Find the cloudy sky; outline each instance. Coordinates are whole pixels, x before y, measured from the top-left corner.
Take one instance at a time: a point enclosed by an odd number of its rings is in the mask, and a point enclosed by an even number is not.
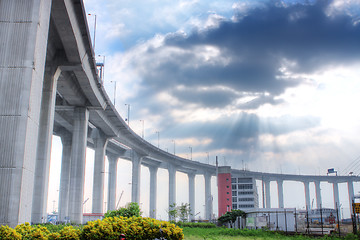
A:
[[[245,165],[252,170],[311,174],[326,173],[327,168],[334,167],[340,170],[360,155],[358,134],[360,123],[360,115],[356,109],[356,104],[360,98],[359,66],[360,62],[360,5],[359,1],[234,1],[226,0],[208,1],[204,0],[174,1],[157,0],[149,1],[105,1],[85,0],[86,11],[97,15],[96,41],[96,54],[106,55],[105,83],[109,96],[113,96],[114,84],[109,81],[116,81],[116,108],[127,119],[127,108],[124,103],[130,104],[130,126],[141,135],[143,119],[145,138],[157,145],[157,131],[160,135],[160,147],[172,152],[174,139],[177,153],[189,158],[191,146],[193,160],[207,161],[207,151],[212,162],[215,155],[234,167],[241,168]],[[94,17],[89,15],[88,20],[91,33],[93,31]]]
[[[221,165],[226,164],[239,169],[246,168],[255,171],[298,174],[326,174],[327,168],[336,168],[340,174],[348,174],[351,165],[360,154],[360,113],[357,106],[360,101],[360,0],[311,1],[217,0],[151,0],[147,1],[131,0],[85,0],[88,22],[92,39],[96,13],[96,55],[103,55],[97,61],[102,61],[105,55],[105,87],[113,100],[116,80],[116,108],[123,118],[128,118],[126,104],[130,104],[130,127],[141,136],[143,122],[145,139],[154,144],[158,144],[158,131],[160,148],[173,152],[175,140],[176,154],[197,161],[214,164],[215,155],[219,157]],[[352,168],[359,173],[360,168]]]

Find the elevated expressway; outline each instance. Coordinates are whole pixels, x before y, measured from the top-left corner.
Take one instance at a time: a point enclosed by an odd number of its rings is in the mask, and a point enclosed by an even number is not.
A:
[[[97,70],[84,8],[82,0],[27,0],[25,5],[22,1],[2,0],[0,4],[0,42],[1,46],[0,53],[0,117],[0,181],[9,183],[0,185],[0,225],[6,224],[12,226],[24,222],[42,222],[46,214],[51,142],[52,134],[60,136],[63,144],[61,179],[59,197],[59,214],[60,220],[68,219],[74,222],[82,222],[84,181],[85,155],[86,146],[95,149],[95,156],[93,198],[93,213],[103,213],[104,158],[107,154],[109,164],[108,209],[115,209],[116,164],[119,157],[132,161],[132,201],[139,202],[140,168],[141,164],[150,168],[150,216],[156,217],[156,176],[158,168],[169,169],[169,205],[176,202],[176,191],[175,172],[179,171],[187,174],[189,178],[189,204],[195,209],[195,175],[200,174],[205,176],[205,199],[211,199],[211,176],[216,175],[216,167],[182,158],[164,151],[146,141],[135,133],[120,116],[111,102],[98,76]],[[277,180],[282,199],[282,181],[300,181],[304,183],[326,181],[334,183],[347,182],[349,186],[349,194],[353,196],[352,181],[359,181],[358,177],[303,176],[232,170],[234,174],[254,177],[264,182],[266,190],[266,205],[270,202],[269,182]],[[211,219],[212,210],[211,201],[205,201],[206,218]],[[305,193],[309,190],[305,183]]]
[[[156,174],[156,168],[165,168],[169,170],[169,182],[170,186],[169,201],[169,205],[175,202],[175,176],[174,171],[179,171],[187,174],[192,179],[191,184],[195,184],[193,179],[195,174],[201,174],[205,176],[206,180],[206,199],[211,196],[210,189],[210,176],[216,175],[216,167],[208,164],[204,164],[179,157],[164,151],[149,143],[132,131],[126,123],[116,111],[104,89],[98,76],[91,46],[90,36],[88,32],[84,12],[79,7],[77,10],[82,22],[81,35],[86,36],[85,40],[76,44],[84,44],[80,49],[86,49],[88,61],[83,61],[78,70],[72,71],[78,84],[74,84],[75,86],[69,87],[74,79],[69,78],[65,78],[60,81],[67,82],[62,85],[58,85],[58,100],[56,105],[55,118],[55,134],[57,129],[65,129],[70,132],[74,131],[72,124],[74,106],[84,106],[84,102],[91,103],[86,106],[89,110],[89,124],[88,137],[96,129],[102,132],[103,137],[109,139],[106,149],[106,154],[113,158],[122,157],[133,161],[132,197],[132,201],[139,202],[139,181],[140,171],[137,158],[141,158],[141,164],[150,167],[152,174]],[[283,207],[282,184],[283,181],[300,181],[304,183],[307,206],[309,206],[309,182],[315,182],[317,198],[317,204],[321,204],[320,182],[325,181],[333,183],[337,183],[359,180],[357,177],[309,176],[278,174],[233,170],[233,172],[244,176],[250,176],[263,181],[266,189],[266,205],[270,206],[270,200],[269,181],[277,181],[279,188],[280,207]],[[76,59],[79,63],[80,59],[85,53],[79,54],[71,48],[76,43],[74,38],[74,42],[68,42],[62,45],[68,59]],[[66,42],[67,36],[72,34],[65,31],[74,29],[73,25],[62,28],[63,32],[59,36],[62,43]],[[54,24],[64,26],[64,15],[58,14],[54,20]],[[150,214],[155,214],[156,196],[151,196]],[[195,203],[194,192],[191,192],[189,201],[194,209]],[[114,208],[114,195],[112,199],[108,199],[109,207]],[[88,146],[94,147],[94,140],[90,137],[88,140]],[[207,212],[206,216],[211,216],[210,210],[212,206],[206,206]],[[335,194],[335,201],[339,202],[338,195]],[[152,182],[152,188],[156,187],[156,183]],[[116,194],[110,187],[109,192]],[[337,191],[337,184],[335,184],[334,190]],[[194,190],[194,185],[189,188]],[[88,69],[91,69],[90,75]],[[351,192],[351,184],[349,191]]]

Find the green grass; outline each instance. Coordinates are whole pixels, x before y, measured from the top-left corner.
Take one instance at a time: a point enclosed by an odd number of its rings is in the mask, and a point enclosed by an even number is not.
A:
[[[184,227],[183,230],[185,236],[185,240],[236,240],[261,240],[265,239],[270,240],[280,239],[285,240],[303,240],[314,239],[310,237],[300,235],[294,236],[288,236],[278,233],[268,231],[258,230],[250,230],[246,229],[242,230],[235,229],[219,228],[194,228]],[[340,238],[326,236],[321,238],[316,238],[316,239],[337,240]],[[356,238],[346,238],[349,239],[358,239]]]

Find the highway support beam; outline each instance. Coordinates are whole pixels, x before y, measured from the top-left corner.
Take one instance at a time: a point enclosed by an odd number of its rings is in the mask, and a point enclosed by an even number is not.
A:
[[[105,213],[106,212],[109,210],[115,210],[116,208],[116,186],[117,174],[117,170],[118,156],[111,154],[107,154],[107,157],[109,165],[109,169],[108,186],[108,190],[107,209],[105,209]]]
[[[210,221],[212,218],[212,203],[213,201],[211,193],[211,175],[210,173],[206,173],[204,174],[205,186],[205,219]]]
[[[309,185],[309,181],[303,181],[304,186],[305,198],[306,209],[310,210],[311,206],[310,205],[310,196]]]
[[[278,204],[279,208],[284,208],[284,203],[283,188],[283,181],[284,180],[281,179],[277,180],[278,194]]]
[[[131,201],[134,202],[138,203],[140,206],[140,183],[141,167],[141,163],[143,158],[144,157],[140,155],[133,150],[131,151],[132,169],[132,186]]]
[[[315,181],[316,199],[317,205],[317,209],[320,209],[322,206],[322,201],[321,192],[320,185],[320,181]]]
[[[266,180],[264,181],[265,187],[265,198],[266,208],[271,208],[270,193],[270,180]]]
[[[190,213],[190,220],[195,220],[195,173],[188,173],[189,190],[189,195]]]
[[[168,165],[169,183],[169,220],[174,220],[170,213],[170,212],[176,205],[176,169],[174,165],[169,163]]]
[[[62,159],[61,166],[60,185],[59,194],[58,215],[59,213],[58,220],[61,222],[67,222],[70,220],[69,215],[69,199],[70,177],[71,160],[72,144],[72,134],[64,129],[57,131],[60,136],[62,143]]]
[[[31,221],[31,214],[33,202],[33,195],[35,164],[40,118],[41,99],[45,66],[51,7],[51,1],[45,0],[31,0],[23,1],[1,0],[1,12],[7,14],[0,14],[1,43],[0,68],[0,183],[0,225],[8,225],[13,228],[18,224]]]
[[[101,130],[97,129],[93,129],[91,136],[92,140],[93,138],[95,154],[94,159],[93,185],[92,204],[92,213],[104,213],[103,205],[104,201],[104,186],[105,164],[105,155],[106,147],[108,142],[108,138]],[[111,168],[108,169],[111,171]]]
[[[54,121],[56,91],[57,81],[61,74],[61,69],[49,62],[46,67],[43,85],[40,119],[38,138],[34,185],[31,223],[42,223],[46,222],[47,214],[48,188],[50,165],[50,161],[52,140]]]
[[[157,198],[157,177],[158,167],[156,166],[149,166],[150,178],[150,195],[149,210],[149,214],[150,218],[156,218],[156,214]]]
[[[88,127],[89,111],[84,107],[77,107],[74,109],[73,124],[73,133],[72,142],[71,163],[70,178],[69,201],[69,211],[70,221],[78,224],[82,224],[83,214],[84,187],[85,171],[85,161],[87,142],[87,133]]]

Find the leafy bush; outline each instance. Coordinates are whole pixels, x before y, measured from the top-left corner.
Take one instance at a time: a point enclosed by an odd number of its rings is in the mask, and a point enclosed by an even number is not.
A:
[[[46,227],[40,225],[36,225],[32,226],[28,223],[26,222],[25,224],[21,224],[15,227],[15,231],[19,233],[22,237],[22,239],[48,239],[49,232]]]
[[[128,218],[119,216],[121,217],[107,217],[102,220],[98,220],[90,222],[86,225],[84,227],[81,235],[81,239],[90,239],[88,240],[97,239],[119,239],[120,234],[125,234],[127,240],[128,239],[145,240],[158,238],[163,237],[169,240],[179,240],[183,239],[182,229],[168,222],[158,220],[150,218],[134,217]]]
[[[52,239],[56,239],[73,240],[78,240],[80,239],[81,231],[79,228],[76,228],[72,226],[64,226],[59,232],[51,233],[52,234],[51,237],[52,237],[51,239],[49,235],[49,240]]]
[[[235,222],[238,217],[245,217],[246,215],[246,213],[244,211],[240,210],[233,210],[226,212],[226,213],[218,218],[218,220],[221,224],[230,223],[231,227]]]
[[[0,239],[5,240],[16,240],[21,239],[21,235],[13,229],[7,226],[0,226]]]
[[[141,211],[139,206],[138,203],[134,202],[133,202],[129,204],[124,208],[121,208],[117,210],[109,211],[108,212],[104,214],[104,218],[111,217],[120,217],[120,216],[129,218],[134,216],[136,217],[140,217],[141,215]]]
[[[115,239],[119,239],[120,234],[125,234],[127,240],[145,240],[163,237],[169,240],[180,240],[184,238],[181,228],[178,227],[171,223],[150,218],[134,217],[129,218],[125,217],[107,217],[106,219],[93,221],[82,227],[77,227],[66,225],[55,226],[51,225],[34,225],[32,226],[28,223],[19,225],[13,229],[7,226],[0,226],[0,239],[8,240],[33,239],[54,240],[58,239],[65,240],[70,240]],[[50,231],[46,228],[47,227],[52,230]],[[55,230],[57,227],[58,231]]]

